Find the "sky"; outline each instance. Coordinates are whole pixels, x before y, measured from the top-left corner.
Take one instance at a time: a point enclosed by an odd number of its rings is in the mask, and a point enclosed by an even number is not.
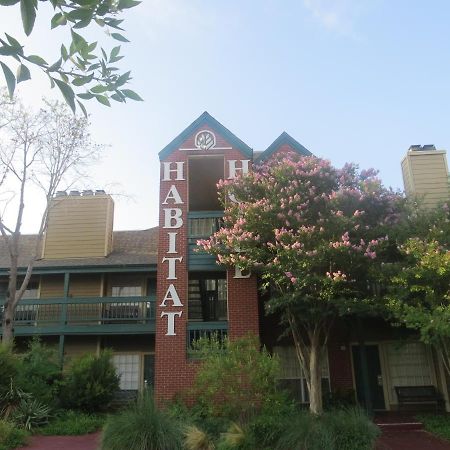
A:
[[[400,161],[411,144],[435,144],[438,149],[450,149],[450,29],[448,25],[450,5],[446,0],[425,2],[418,0],[143,0],[142,4],[123,15],[127,38],[132,42],[123,45],[121,67],[132,71],[133,79],[129,87],[139,93],[146,101],[115,105],[109,108],[91,102],[87,104],[91,119],[91,133],[96,142],[108,145],[101,162],[91,169],[91,178],[84,187],[103,188],[116,195],[115,230],[142,229],[157,225],[158,217],[159,164],[158,152],[206,110],[254,150],[265,150],[284,130],[316,155],[328,159],[338,167],[353,161],[363,168],[376,167],[385,185],[403,189]],[[50,61],[57,60],[61,41],[69,41],[67,30],[50,30],[51,7],[42,2],[31,38],[24,39],[18,7],[0,7],[0,34],[7,32],[18,38],[27,51],[38,53]],[[21,84],[20,94],[27,105],[39,107],[42,96],[58,96],[45,79],[34,73],[32,81]],[[23,232],[35,232],[38,225],[37,216],[43,204],[31,193],[28,198]],[[94,26],[87,30],[87,38],[101,41],[108,50],[118,43],[106,37],[100,28]],[[5,84],[0,73],[0,86]]]

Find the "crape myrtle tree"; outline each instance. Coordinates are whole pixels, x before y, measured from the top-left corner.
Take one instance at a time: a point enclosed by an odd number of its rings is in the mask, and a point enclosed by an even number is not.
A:
[[[410,237],[406,239],[400,247],[403,258],[395,266],[390,282],[387,305],[395,320],[406,327],[419,331],[422,342],[434,346],[449,376],[450,376],[450,216],[448,204],[444,204],[441,208],[427,213],[419,212],[418,216],[412,218],[412,229],[408,233]]]
[[[2,342],[9,343],[13,340],[14,313],[27,288],[36,261],[39,256],[52,198],[58,189],[66,189],[86,177],[86,166],[93,163],[98,157],[101,147],[92,143],[88,128],[89,124],[86,118],[73,115],[65,104],[57,102],[45,102],[43,108],[36,112],[29,110],[16,98],[10,102],[5,92],[0,91],[0,103],[4,104],[0,112],[0,251],[8,253],[10,263],[6,296],[2,314]],[[36,218],[37,233],[34,247],[28,255],[20,254],[22,238],[21,231],[24,217],[25,207],[38,198],[39,192],[43,201],[43,210],[41,215]],[[19,274],[19,255],[25,258],[25,274]]]
[[[266,305],[266,312],[278,314],[287,331],[292,337],[299,363],[305,376],[310,398],[310,411],[315,414],[322,413],[321,363],[333,321],[339,316],[373,311],[378,301],[371,288],[378,280],[380,266],[391,257],[393,243],[389,240],[388,230],[401,219],[400,211],[403,200],[399,194],[384,188],[373,170],[359,171],[356,166],[348,164],[342,169],[336,169],[328,161],[314,157],[302,157],[294,153],[272,159],[255,167],[252,172],[232,180],[220,181],[218,185],[220,198],[225,210],[223,227],[209,239],[198,243],[207,252],[217,256],[218,263],[256,272],[261,276],[263,289],[270,289],[270,299]]]
[[[115,64],[123,58],[120,45],[115,46],[109,51],[98,47],[97,42],[88,42],[83,36],[86,29],[92,25],[101,26],[112,39],[121,42],[129,42],[123,34],[121,25],[124,19],[119,18],[124,11],[139,4],[137,0],[0,0],[0,15],[6,6],[16,8],[21,17],[24,33],[30,37],[38,15],[44,7],[54,10],[50,24],[51,28],[64,27],[68,30],[69,40],[61,45],[59,53],[52,61],[44,54],[29,54],[18,38],[6,33],[0,37],[0,63],[11,98],[17,84],[31,79],[32,68],[42,71],[48,78],[52,88],[56,86],[74,113],[78,105],[86,116],[86,112],[83,101],[95,98],[101,104],[110,106],[110,100],[124,103],[127,99],[142,100],[139,95],[124,86],[131,80],[130,71],[122,72]]]

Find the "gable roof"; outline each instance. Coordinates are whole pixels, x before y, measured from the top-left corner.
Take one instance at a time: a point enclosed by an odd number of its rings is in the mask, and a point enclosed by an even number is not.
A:
[[[219,134],[225,139],[234,147],[241,151],[244,155],[250,159],[252,159],[253,154],[253,150],[219,122],[206,111],[193,122],[164,148],[159,153],[160,160],[164,160],[172,153],[179,148],[181,144],[193,134],[196,130],[202,126],[207,125]]]
[[[312,153],[308,150],[301,144],[287,133],[288,132],[283,131],[283,133],[263,152],[255,159],[255,162],[259,162],[264,160],[270,157],[274,153],[283,145],[287,144],[296,152],[301,155],[308,156],[312,156]]]

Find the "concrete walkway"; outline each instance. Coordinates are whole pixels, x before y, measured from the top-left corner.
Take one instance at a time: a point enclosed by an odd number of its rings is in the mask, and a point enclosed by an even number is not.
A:
[[[17,450],[97,450],[100,442],[100,432],[79,436],[32,436],[29,441],[28,445]]]
[[[450,442],[442,440],[434,436],[423,430],[406,430],[402,431],[384,431],[382,435],[377,441],[376,450],[450,450]]]

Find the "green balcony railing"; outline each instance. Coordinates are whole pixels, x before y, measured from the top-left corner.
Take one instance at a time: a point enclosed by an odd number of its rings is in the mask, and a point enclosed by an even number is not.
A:
[[[215,336],[221,341],[227,337],[228,333],[228,321],[206,322],[200,322],[192,321],[187,323],[187,352],[190,357],[197,357],[197,352],[193,348],[193,342],[201,338],[210,338],[213,336]]]
[[[14,320],[14,329],[15,335],[52,334],[116,334],[125,333],[130,334],[155,333],[155,296],[147,297],[113,297],[79,298],[72,297],[64,298],[38,299],[22,299],[16,309]],[[0,320],[3,314],[3,301],[0,300]]]

